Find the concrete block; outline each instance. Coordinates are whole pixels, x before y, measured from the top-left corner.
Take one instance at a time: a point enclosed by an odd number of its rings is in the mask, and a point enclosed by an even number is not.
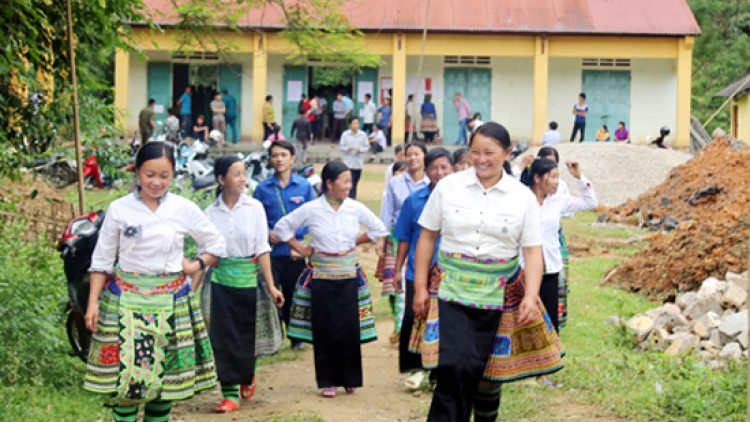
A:
[[[742,356],[742,352],[741,347],[739,343],[733,343],[726,344],[720,353],[720,358],[725,359],[731,359],[736,361],[740,360]]]
[[[685,310],[693,304],[698,301],[698,297],[697,293],[693,292],[688,292],[684,294],[679,296],[677,300],[677,305],[683,310]]]
[[[711,296],[706,298],[701,298],[690,306],[685,311],[686,315],[692,320],[698,320],[709,312],[713,312],[718,315],[721,315],[724,311],[721,306],[720,302],[721,296],[715,293]]]
[[[746,290],[731,282],[728,287],[721,300],[722,307],[727,308],[732,308],[736,310],[740,309],[746,302],[748,294],[747,294]]]
[[[724,334],[732,338],[736,336],[740,333],[744,331],[748,330],[748,316],[747,311],[743,311],[726,317],[722,319],[722,321],[719,327],[719,331]]]

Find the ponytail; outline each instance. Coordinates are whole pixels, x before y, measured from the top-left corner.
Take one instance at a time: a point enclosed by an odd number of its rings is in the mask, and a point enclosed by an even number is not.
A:
[[[523,171],[520,177],[520,182],[530,188],[533,188],[535,184],[535,177],[538,176],[541,178],[548,173],[557,168],[557,164],[553,161],[546,158],[536,158],[533,163],[526,167]],[[506,160],[506,166],[508,163]]]
[[[509,161],[506,160],[503,165],[503,170],[504,168],[505,173],[512,176],[513,174],[511,166]]]

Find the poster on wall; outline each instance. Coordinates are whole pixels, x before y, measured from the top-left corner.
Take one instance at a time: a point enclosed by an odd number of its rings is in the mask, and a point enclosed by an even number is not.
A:
[[[157,114],[161,114],[165,112],[165,106],[162,104],[154,104],[154,106],[153,111]]]
[[[287,83],[287,102],[293,102],[300,101],[302,95],[303,87],[303,82],[299,81],[289,80]]]
[[[359,81],[357,88],[357,101],[361,103],[365,103],[365,95],[368,94],[374,95],[373,88],[374,90],[373,82],[369,81]]]
[[[393,81],[391,77],[381,77],[380,94],[380,103],[382,104],[385,99],[390,97],[389,91],[393,86]],[[417,102],[421,104],[421,98],[427,93],[435,95],[432,91],[432,82],[431,78],[422,78],[422,82],[419,87],[419,90],[416,94]],[[406,95],[414,94],[417,89],[417,82],[416,78],[408,78],[406,82]],[[440,93],[442,96],[442,89]]]

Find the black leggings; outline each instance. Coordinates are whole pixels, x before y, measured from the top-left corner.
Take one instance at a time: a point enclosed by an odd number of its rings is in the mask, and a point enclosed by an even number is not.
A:
[[[542,282],[539,295],[544,306],[556,331],[559,333],[559,319],[558,315],[559,299],[559,273],[547,274],[543,276]]]

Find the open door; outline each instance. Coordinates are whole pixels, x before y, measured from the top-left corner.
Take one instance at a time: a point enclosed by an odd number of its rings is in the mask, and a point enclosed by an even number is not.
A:
[[[229,65],[219,65],[219,90],[227,89],[228,93],[232,95],[237,100],[237,123],[236,123],[238,134],[237,139],[241,140],[242,128],[241,110],[242,94],[242,66],[239,64],[233,64]]]
[[[379,108],[380,104],[377,104],[379,99],[378,90],[378,68],[364,68],[359,70],[355,74],[355,84],[353,92],[355,103],[355,116],[360,116],[360,111],[364,106],[364,95],[368,93],[372,95],[372,100]]]
[[[149,62],[147,68],[147,95],[149,99],[154,99],[156,112],[155,121],[165,121],[167,117],[167,109],[172,107],[172,64],[165,62]],[[148,104],[143,104],[143,108]]]

